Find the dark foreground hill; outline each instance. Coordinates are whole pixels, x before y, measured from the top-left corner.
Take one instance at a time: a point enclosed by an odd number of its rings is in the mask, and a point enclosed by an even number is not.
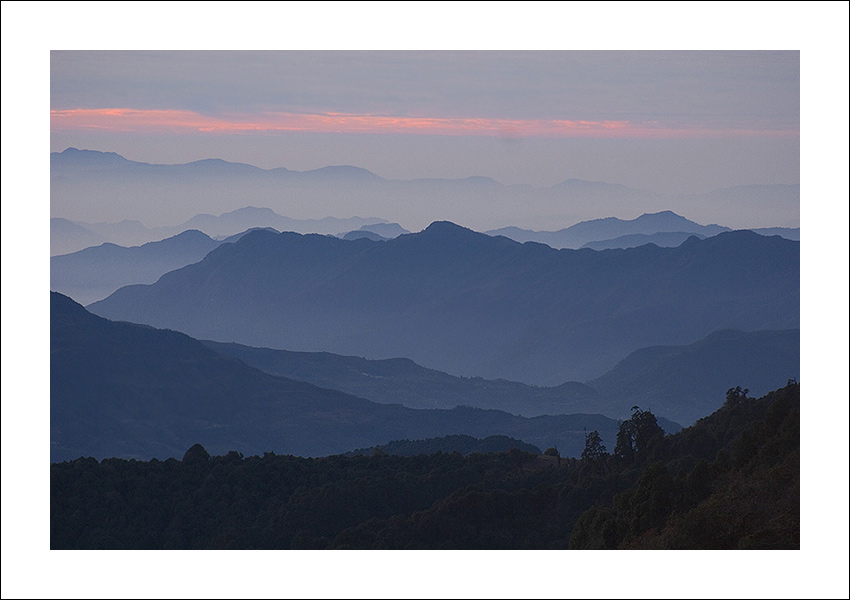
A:
[[[692,238],[677,248],[640,247],[626,250],[560,250],[476,233],[446,222],[437,222],[424,231],[377,243],[363,239],[352,242],[321,236],[257,231],[210,253],[203,261],[165,275],[154,285],[125,287],[89,308],[101,316],[179,330],[198,338],[301,351],[323,351],[373,358],[407,357],[422,365],[453,374],[549,385],[598,377],[631,352],[647,346],[688,344],[721,329],[782,329],[799,327],[799,242],[745,232],[728,232],[703,240]]]
[[[181,460],[143,461],[79,459],[51,466],[51,549],[231,548],[460,549],[668,548],[673,549],[800,549],[799,385],[791,384],[756,401],[733,391],[720,411],[673,436],[651,435],[634,444],[623,434],[612,455],[597,448],[579,460],[532,454],[515,449],[500,453],[391,455],[386,453],[306,459],[269,453],[247,457],[235,452],[213,457],[200,445],[191,446]],[[652,415],[642,411],[623,423],[621,431],[654,432]]]
[[[269,451],[313,457],[384,444],[391,440],[427,438],[458,434],[477,436],[506,435],[541,447],[558,446],[564,455],[577,455],[582,451],[585,430],[597,429],[610,440],[615,436],[617,421],[598,415],[564,415],[526,419],[500,411],[465,408],[450,410],[416,410],[397,405],[379,404],[344,393],[262,373],[239,360],[218,354],[183,333],[99,318],[63,295],[51,292],[51,461],[68,460],[83,456],[147,459],[181,456],[188,446],[197,442],[218,453],[234,450],[248,454]]]

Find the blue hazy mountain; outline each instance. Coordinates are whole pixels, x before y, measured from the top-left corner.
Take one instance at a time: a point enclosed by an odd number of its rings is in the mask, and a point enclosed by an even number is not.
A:
[[[136,246],[155,241],[160,241],[192,229],[200,231],[215,239],[220,239],[238,234],[247,230],[262,228],[303,233],[318,233],[336,235],[360,226],[378,226],[383,224],[382,219],[353,217],[348,218],[294,219],[280,215],[267,208],[245,207],[220,215],[199,214],[180,224],[173,226],[147,227],[138,221],[126,220],[114,223],[97,223],[75,222],[57,218],[51,218],[51,256],[70,253],[106,242],[121,246]]]
[[[411,232],[397,223],[374,223],[376,224],[363,225],[360,229],[360,231],[365,231],[377,234],[386,239],[391,239]]]
[[[750,230],[760,235],[769,236],[776,235],[787,239],[800,241],[800,228],[774,227],[769,228],[755,228]]]
[[[397,237],[411,232],[401,226],[397,223],[376,223],[378,224],[366,225],[357,230],[349,232],[339,237],[346,240],[367,239],[374,241],[383,241]]]
[[[349,230],[353,227],[368,226],[384,224],[381,219],[353,217],[344,219],[331,217],[319,219],[294,219],[280,215],[268,208],[260,208],[248,206],[216,216],[205,214],[200,214],[177,226],[182,230],[193,228],[203,231],[214,237],[230,235],[252,228],[270,228],[280,231],[290,231],[304,233],[336,234]]]
[[[51,382],[51,462],[70,460],[81,456],[159,459],[182,456],[186,447],[198,443],[216,454],[233,450],[247,454],[277,453],[316,456],[385,444],[391,440],[432,438],[460,434],[482,437],[505,435],[542,447],[557,445],[564,455],[576,456],[583,450],[585,430],[597,430],[610,440],[616,434],[617,421],[598,415],[565,415],[528,419],[501,412],[467,408],[448,410],[416,410],[397,405],[379,404],[344,393],[262,373],[239,360],[219,354],[182,333],[96,317],[69,298],[55,292],[51,294],[50,370]]]
[[[206,211],[216,215],[240,209],[248,203],[300,218],[331,215],[349,217],[354,206],[363,217],[376,215],[414,230],[424,228],[436,216],[485,231],[509,224],[534,229],[548,229],[552,223],[562,227],[606,215],[656,213],[661,207],[675,209],[703,222],[720,222],[720,215],[740,215],[742,206],[758,205],[769,220],[764,226],[793,226],[799,223],[799,186],[746,186],[715,191],[703,196],[662,195],[615,184],[570,179],[554,186],[506,185],[487,177],[445,179],[389,180],[354,166],[333,166],[301,172],[283,168],[267,169],[215,159],[179,165],[156,165],[128,160],[115,154],[69,148],[63,152],[51,154],[51,216],[67,218],[82,224],[88,214],[98,214],[106,221],[135,219],[151,225],[176,226],[194,217],[191,207],[204,206]],[[605,233],[603,237],[567,240],[574,249],[588,242],[634,233],[652,234],[659,231],[631,230]],[[242,223],[232,233],[252,227],[266,226],[281,230],[308,231],[270,223]],[[194,227],[214,237],[220,235],[193,224],[145,242],[166,237]],[[309,231],[339,235],[368,223],[350,224],[347,228],[334,231]],[[105,239],[123,245],[137,245],[140,240]],[[710,234],[678,226],[663,230]],[[740,223],[720,223],[729,227]],[[383,237],[394,237],[376,230]]]
[[[50,218],[50,250],[51,256],[75,252],[91,246],[95,246],[105,242],[104,237],[86,226],[61,218]]]
[[[340,238],[349,241],[364,239],[377,242],[384,241],[389,239],[371,231],[357,230],[345,234]]]
[[[237,358],[254,367],[270,374],[308,382],[318,386],[342,391],[380,403],[399,403],[412,408],[452,408],[462,405],[485,409],[495,409],[527,417],[588,412],[593,413],[596,406],[607,406],[595,390],[581,383],[569,382],[553,387],[532,386],[502,379],[490,380],[477,377],[459,377],[421,366],[408,359],[401,358],[374,360],[325,352],[298,352],[251,347],[239,344],[204,341],[205,345],[219,353]],[[631,414],[628,408],[620,413],[607,415],[613,418],[626,418]]]
[[[509,239],[479,234],[447,222],[436,222],[421,232],[378,243],[354,243],[326,236],[254,231],[236,243],[217,248],[198,263],[167,274],[153,285],[125,287],[89,308],[102,316],[179,330],[198,338],[299,351],[326,351],[369,358],[407,357],[421,365],[457,375],[503,378],[542,386],[597,378],[630,353],[647,346],[688,344],[721,329],[785,329],[799,327],[799,242],[742,231],[728,232],[702,240],[691,238],[675,249],[647,245],[622,251],[556,250],[541,244],[520,244]]]
[[[751,397],[757,397],[782,386],[790,380],[799,380],[800,366],[800,329],[746,332],[735,330],[718,331],[695,343],[681,346],[659,346],[640,349],[631,354],[600,378],[586,383],[615,406],[593,405],[593,410],[608,414],[620,414],[628,406],[637,405],[687,426],[717,410],[724,403],[726,390],[738,386],[749,389]]]
[[[528,417],[546,414],[596,413],[619,419],[630,418],[632,405],[649,408],[657,415],[688,426],[723,405],[726,390],[738,386],[749,389],[753,397],[782,386],[790,379],[799,380],[800,350],[799,329],[790,330],[745,332],[734,330],[719,331],[689,345],[651,347],[635,351],[601,377],[588,383],[569,382],[553,387],[532,386],[512,381],[457,377],[422,367],[407,359],[370,360],[327,353],[303,353],[205,341],[206,345],[221,354],[233,356],[262,371],[342,391],[377,402],[398,403],[415,408],[450,408],[461,405],[500,410]],[[662,424],[669,433],[673,428],[668,421]]]
[[[674,247],[678,246],[693,235],[699,239],[703,239],[707,236],[701,234],[682,232],[660,232],[653,234],[631,234],[618,237],[613,239],[588,242],[580,247],[596,250],[631,248],[651,243],[661,247]]]
[[[123,286],[140,283],[153,283],[165,273],[199,261],[210,251],[222,243],[197,230],[190,230],[161,241],[128,248],[109,243],[84,249],[74,253],[51,257],[51,290],[67,295],[84,305],[104,298]]]
[[[579,248],[594,242],[607,241],[634,235],[650,236],[661,233],[694,234],[704,237],[712,236],[731,229],[717,225],[701,225],[678,215],[671,211],[644,214],[635,219],[625,220],[613,217],[583,221],[567,228],[556,231],[533,231],[512,227],[485,232],[490,235],[502,235],[520,242],[533,241],[546,244],[555,248]],[[631,244],[618,247],[624,248],[639,245]],[[606,248],[616,246],[606,245]]]

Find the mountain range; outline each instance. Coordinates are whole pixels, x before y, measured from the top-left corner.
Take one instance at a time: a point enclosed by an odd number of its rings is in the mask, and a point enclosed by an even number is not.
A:
[[[621,236],[611,239],[591,241],[584,244],[580,247],[596,250],[619,249],[631,248],[647,244],[654,244],[660,247],[676,247],[692,236],[698,239],[705,239],[705,235],[683,232],[660,232],[652,234],[632,234]]]
[[[584,247],[598,250],[614,248],[628,248],[650,243],[665,247],[676,247],[693,234],[701,239],[731,230],[731,228],[718,225],[701,225],[668,210],[660,212],[644,214],[635,219],[625,220],[613,217],[584,221],[567,228],[556,231],[533,231],[514,227],[510,227],[487,231],[488,235],[502,235],[519,242],[533,241],[546,244],[554,248],[569,248],[576,249]],[[778,235],[785,238],[799,241],[799,228],[757,228],[750,230],[761,235]]]
[[[338,240],[333,237],[256,231],[211,252],[200,262],[166,274],[151,286],[127,286],[88,308],[101,316],[179,330],[199,338],[264,347],[303,351],[322,351],[372,358],[408,357],[421,365],[456,375],[502,378],[541,386],[597,378],[630,353],[646,346],[688,344],[720,329],[787,329],[799,327],[799,242],[745,232],[727,232],[704,240],[690,239],[675,249],[650,245],[624,250],[555,250],[547,246],[479,234],[447,222],[436,222],[423,231],[382,242]]]
[[[51,290],[66,294],[84,305],[104,298],[123,286],[140,283],[153,283],[166,272],[200,261],[210,251],[225,242],[216,240],[197,230],[187,230],[177,236],[135,247],[128,248],[109,243],[87,248],[73,253],[50,257]]]
[[[734,216],[741,213],[740,207],[757,208],[770,217],[772,226],[796,227],[799,223],[799,185],[777,186],[747,186],[717,190],[703,195],[667,196],[616,184],[568,179],[554,186],[504,185],[488,177],[449,179],[388,180],[359,167],[333,166],[301,172],[283,168],[267,169],[212,158],[180,165],[157,165],[133,161],[113,153],[68,148],[64,152],[51,154],[51,215],[80,223],[90,214],[100,214],[105,221],[130,218],[158,226],[188,222],[194,215],[191,207],[204,206],[212,213],[226,213],[245,206],[246,201],[298,219],[309,219],[330,214],[350,216],[351,206],[357,206],[360,214],[381,216],[416,231],[432,221],[434,215],[484,231],[509,224],[537,230],[569,225],[604,215],[636,215],[656,212],[660,207],[674,208],[704,222],[717,222],[721,215]],[[272,222],[243,224],[229,234],[259,225],[286,231],[290,228]],[[117,243],[135,245],[156,239],[109,240]],[[724,223],[736,228],[753,226],[750,222]],[[191,223],[183,229],[197,228],[213,236],[217,234]],[[156,240],[176,234],[184,229],[169,231]],[[334,233],[358,229],[365,222]]]
[[[457,377],[420,366],[408,359],[371,360],[322,352],[316,353],[296,352],[204,341],[205,345],[219,353],[237,358],[264,372],[311,383],[318,386],[342,391],[380,403],[399,403],[412,408],[450,408],[463,405],[485,409],[494,409],[528,417],[550,414],[597,413],[617,419],[629,418],[632,405],[653,410],[668,433],[676,430],[676,423],[689,425],[720,407],[728,389],[741,385],[757,396],[800,376],[799,330],[792,330],[745,332],[734,330],[718,331],[694,344],[645,348],[635,351],[601,377],[588,383],[568,382],[552,387],[532,386],[502,379],[490,380],[477,377]]]
[[[452,410],[415,410],[398,405],[379,404],[341,392],[263,373],[239,360],[221,355],[182,333],[99,318],[65,296],[52,291],[50,344],[51,408],[51,463],[87,456],[147,459],[183,456],[186,447],[198,443],[215,452],[273,453],[318,456],[385,444],[391,440],[432,438],[461,434],[482,438],[501,434],[542,447],[558,446],[564,456],[577,456],[584,447],[585,431],[596,430],[612,441],[619,423],[601,415],[566,415],[525,418],[498,411],[458,407]]]
[[[51,217],[51,256],[67,254],[106,242],[122,246],[136,246],[172,237],[189,230],[198,230],[218,240],[255,228],[270,228],[279,231],[340,235],[360,227],[386,224],[380,219],[353,217],[344,219],[329,217],[321,219],[294,219],[280,215],[269,209],[248,206],[219,215],[199,214],[182,223],[172,226],[147,227],[138,221],[126,220],[114,223],[90,223]],[[391,224],[387,224],[390,228],[385,231],[394,231]]]

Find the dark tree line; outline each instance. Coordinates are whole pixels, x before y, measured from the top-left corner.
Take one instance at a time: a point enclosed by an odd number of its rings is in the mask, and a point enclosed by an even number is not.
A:
[[[634,407],[631,417],[621,424],[613,454],[609,454],[597,430],[588,433],[581,459],[560,458],[555,448],[550,456],[519,451],[463,455],[456,452],[401,456],[379,451],[369,455],[303,458],[273,454],[245,457],[236,452],[211,457],[200,444],[188,449],[182,460],[148,461],[85,458],[51,465],[51,548],[471,548],[799,548],[799,384],[793,383],[760,399],[747,398],[745,390],[733,390],[725,407],[674,436],[664,436],[651,412]]]

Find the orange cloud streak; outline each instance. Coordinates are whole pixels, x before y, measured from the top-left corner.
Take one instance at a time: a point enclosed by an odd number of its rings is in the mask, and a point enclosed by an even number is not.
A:
[[[652,123],[634,123],[627,121],[601,121],[571,120],[408,117],[338,113],[308,114],[272,112],[255,115],[233,115],[211,116],[184,110],[143,110],[121,108],[51,110],[51,127],[52,131],[95,130],[122,132],[181,132],[192,131],[209,133],[282,132],[351,133],[398,133],[465,136],[489,136],[516,139],[527,138],[602,138],[674,138],[719,137],[730,135],[797,135],[796,132],[753,130],[718,130],[694,128],[671,128]]]

